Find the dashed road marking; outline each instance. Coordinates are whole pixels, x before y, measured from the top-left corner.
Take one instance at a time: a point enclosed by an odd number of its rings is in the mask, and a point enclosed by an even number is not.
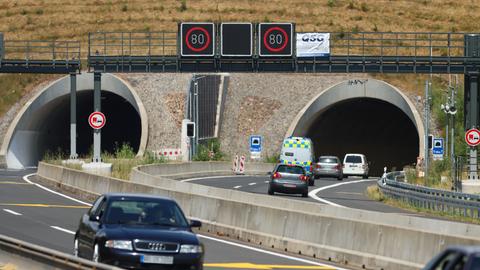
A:
[[[66,208],[83,209],[87,209],[90,207],[88,206],[83,206],[65,205],[56,205],[38,204],[18,204],[4,203],[0,203],[0,206],[9,206],[28,207],[33,207],[52,208]]]
[[[50,226],[51,228],[67,233],[73,235],[76,233],[70,230],[66,229],[65,229],[61,227],[55,226]]]
[[[19,216],[23,215],[22,214],[9,209],[4,209],[2,210],[8,213]]]
[[[269,183],[271,181],[264,181],[264,183]]]
[[[257,184],[254,182],[250,183],[247,185],[252,186]]]
[[[232,188],[237,189],[238,189],[242,187],[243,186],[239,185]]]
[[[10,181],[0,181],[0,184],[4,184],[19,185],[31,185],[33,184],[27,183],[18,182]]]

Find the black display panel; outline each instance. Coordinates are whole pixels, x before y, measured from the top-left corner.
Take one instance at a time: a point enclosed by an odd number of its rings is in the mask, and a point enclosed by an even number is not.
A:
[[[253,41],[253,27],[251,23],[222,23],[220,31],[221,31],[221,56],[233,57],[252,56],[253,52],[252,39]]]

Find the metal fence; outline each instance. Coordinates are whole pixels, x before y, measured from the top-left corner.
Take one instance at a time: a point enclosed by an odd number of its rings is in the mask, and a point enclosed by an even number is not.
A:
[[[442,190],[409,184],[399,181],[404,181],[405,177],[404,172],[393,172],[384,175],[378,182],[378,186],[385,196],[404,202],[416,207],[468,217],[476,218],[480,218],[480,195],[461,193],[463,192],[458,192]]]
[[[79,61],[81,51],[80,46],[80,42],[76,41],[51,41],[21,40],[5,40],[3,46],[4,51],[3,58],[4,60],[13,59],[24,60],[28,61],[41,60],[56,61],[54,60],[71,61]]]

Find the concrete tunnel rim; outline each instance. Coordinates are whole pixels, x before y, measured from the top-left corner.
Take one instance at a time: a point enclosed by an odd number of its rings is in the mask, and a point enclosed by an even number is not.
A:
[[[369,98],[383,101],[388,103],[398,108],[410,118],[417,131],[419,139],[419,157],[422,158],[424,157],[425,134],[424,124],[422,118],[410,99],[401,91],[396,87],[389,83],[384,81],[371,78],[366,78],[369,80],[376,81],[377,83],[385,85],[387,89],[393,90],[397,94],[406,102],[411,113],[413,118],[399,105],[391,102],[390,100],[386,100],[375,96],[370,96],[366,94],[362,96],[358,96],[354,98]],[[314,104],[324,95],[328,92],[332,91],[336,91],[336,89],[340,89],[339,86],[349,81],[347,80],[335,84],[323,90],[313,98],[299,111],[294,119],[290,125],[285,135],[285,138],[292,136],[296,128],[309,108]],[[335,104],[341,101],[347,100],[352,98],[346,99],[340,99],[334,102],[328,104],[328,106],[322,107],[320,111],[326,109],[330,106]]]
[[[4,156],[7,157],[8,151],[18,125],[27,111],[34,103],[37,99],[47,91],[63,80],[69,80],[70,75],[66,75],[49,83],[36,93],[22,106],[9,126],[3,140],[0,150],[0,156]],[[148,141],[148,116],[145,108],[138,94],[130,84],[122,78],[112,73],[103,73],[107,74],[118,81],[125,86],[132,96],[136,104],[131,104],[137,106],[141,124],[141,133],[139,147],[136,156],[140,157],[144,155]],[[102,88],[103,91],[111,92],[125,98],[121,95],[112,91]],[[90,89],[77,89],[77,92],[81,91],[90,90]],[[58,96],[51,100],[54,100],[62,96]],[[85,72],[78,75],[86,74]]]

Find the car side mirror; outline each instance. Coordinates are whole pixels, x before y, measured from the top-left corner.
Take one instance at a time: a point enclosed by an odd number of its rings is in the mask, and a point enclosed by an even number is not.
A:
[[[99,222],[100,220],[100,216],[96,215],[91,215],[89,218],[89,220],[95,222]]]
[[[196,220],[190,220],[190,227],[194,228],[197,227],[195,228],[199,228],[203,225],[202,224],[200,221]]]

